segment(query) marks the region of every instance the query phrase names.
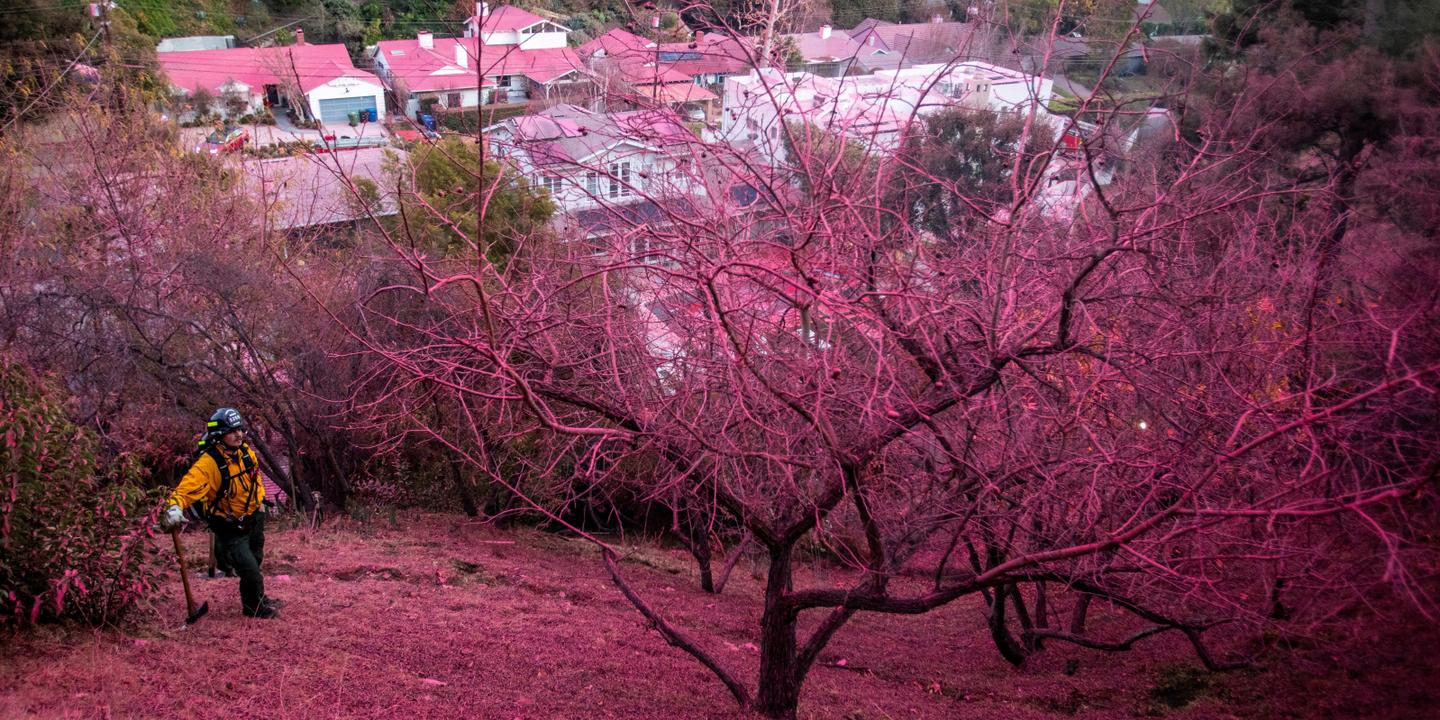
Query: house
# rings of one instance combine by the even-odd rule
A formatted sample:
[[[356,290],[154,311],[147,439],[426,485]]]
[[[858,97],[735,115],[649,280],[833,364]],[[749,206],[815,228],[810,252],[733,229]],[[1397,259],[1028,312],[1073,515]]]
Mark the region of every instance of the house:
[[[677,63],[659,61],[660,47],[656,44],[617,27],[580,47],[579,52],[597,86],[601,100],[606,105],[647,105],[662,104],[672,108],[682,116],[697,121],[711,120],[718,112],[719,96],[699,84],[694,77],[677,69]]]
[[[926,64],[947,63],[974,58],[976,54],[974,28],[971,24],[944,20],[942,16],[935,15],[930,22],[901,24],[869,18],[845,33],[861,47],[856,57],[856,64],[866,72],[903,68]]]
[[[1174,24],[1174,19],[1168,10],[1162,5],[1154,0],[1138,0],[1132,11],[1132,19],[1137,24],[1160,26],[1168,26]]]
[[[1084,121],[1075,121],[1072,135],[1066,135],[1064,144],[1053,157],[1034,198],[1035,205],[1049,218],[1064,221],[1070,220],[1096,191],[1114,182],[1119,168],[1141,155],[1160,151],[1175,139],[1175,120],[1164,108],[1152,107],[1108,116],[1101,125]]]
[[[492,152],[535,185],[546,190],[568,222],[582,226],[593,237],[652,217],[662,207],[685,202],[702,190],[698,169],[700,150],[698,139],[673,112],[659,108],[616,113],[601,113],[562,103],[535,114],[510,118],[486,129]]]
[[[227,118],[261,112],[268,107],[291,107],[302,117],[332,124],[345,124],[351,112],[373,113],[378,121],[385,116],[384,87],[374,74],[354,68],[344,44],[312,45],[305,43],[303,31],[297,30],[294,46],[160,52],[155,56],[175,93],[192,98],[197,90],[204,90],[215,98],[214,110]]]
[[[237,47],[236,38],[232,34],[223,36],[192,36],[176,38],[166,38],[157,43],[156,53],[227,49]]]
[[[942,109],[960,107],[1008,113],[1025,113],[1036,107],[1044,118],[1050,117],[1044,109],[1053,91],[1053,80],[979,62],[934,64],[846,77],[826,78],[802,72],[784,74],[772,68],[726,79],[720,137],[740,147],[750,149],[774,166],[785,163],[786,127],[796,123],[843,136],[870,152],[888,153],[895,151],[912,122]]]
[[[238,162],[233,166],[252,197],[259,198],[265,209],[265,220],[271,229],[288,232],[313,232],[368,221],[372,215],[377,217],[397,214],[398,206],[393,178],[388,168],[390,157],[406,162],[405,150],[387,148],[362,148],[352,151],[329,154],[306,153],[298,156]],[[361,180],[373,184],[378,193],[369,207],[357,197],[355,182]]]
[[[592,57],[589,62],[591,75],[600,91],[601,100],[608,106],[617,104],[634,106],[661,105],[669,107],[687,119],[701,121],[709,120],[718,113],[719,96],[711,91],[696,84],[691,76],[675,69],[673,63],[659,63],[628,55],[612,55],[607,57]]]
[[[754,69],[754,54],[753,41],[747,38],[734,38],[722,35],[696,31],[693,41],[686,43],[660,43],[658,62],[669,63],[676,70],[691,76],[697,85],[713,89],[720,87],[726,78],[747,73]]]
[[[598,59],[606,59],[627,57],[637,59],[655,59],[659,49],[656,43],[620,28],[614,28],[579,47],[578,52],[581,58],[587,61]]]
[[[803,61],[802,67],[792,69],[803,71],[819,77],[840,77],[850,73],[851,68],[862,51],[861,45],[844,32],[836,32],[831,25],[826,24],[821,26],[816,32],[792,34],[783,36],[794,48]]]
[[[492,14],[488,2],[477,2],[476,13],[466,21],[465,37],[470,38],[478,37],[481,43],[488,46],[514,46],[524,50],[554,49],[567,47],[569,29],[522,9],[510,5],[500,6]]]
[[[567,46],[569,29],[512,6],[502,6],[492,14],[485,2],[477,4],[477,14],[468,21],[464,38],[437,38],[427,31],[418,32],[414,39],[381,41],[374,50],[375,67],[381,78],[392,88],[408,115],[415,116],[426,101],[445,109],[472,108],[481,105],[520,103],[553,96],[585,81],[581,58]]]

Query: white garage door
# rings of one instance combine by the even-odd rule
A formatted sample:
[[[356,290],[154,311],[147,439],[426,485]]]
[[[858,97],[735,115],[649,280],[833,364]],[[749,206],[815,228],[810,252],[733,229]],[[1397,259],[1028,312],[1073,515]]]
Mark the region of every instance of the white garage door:
[[[331,123],[348,123],[348,113],[355,111],[369,111],[377,108],[377,100],[375,96],[359,96],[353,97],[330,99],[320,99],[319,106],[322,122]]]

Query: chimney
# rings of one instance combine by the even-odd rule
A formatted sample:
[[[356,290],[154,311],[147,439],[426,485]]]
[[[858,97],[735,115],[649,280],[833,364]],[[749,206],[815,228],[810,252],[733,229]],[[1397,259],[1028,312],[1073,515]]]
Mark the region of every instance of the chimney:
[[[819,27],[819,35],[822,40],[830,38],[832,29],[832,25],[826,24]]]
[[[705,34],[704,31],[698,30],[694,32],[694,41],[697,45],[703,42]]]
[[[417,39],[419,47],[425,49],[433,49],[434,45],[433,40],[433,34],[429,31],[419,31],[417,34]]]
[[[305,45],[305,40],[303,28],[299,28],[297,27],[294,33],[295,41],[295,45],[300,46]]]
[[[457,41],[454,46],[455,64],[462,68],[468,68],[468,52],[466,46],[462,43]]]

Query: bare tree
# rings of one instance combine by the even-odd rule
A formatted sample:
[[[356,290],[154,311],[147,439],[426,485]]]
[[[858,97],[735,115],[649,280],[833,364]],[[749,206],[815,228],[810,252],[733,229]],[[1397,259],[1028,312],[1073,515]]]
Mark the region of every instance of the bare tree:
[[[1305,190],[1275,185],[1218,112],[1191,143],[1175,144],[1104,185],[1100,157],[1087,143],[1075,151],[1090,192],[1067,212],[1042,202],[1046,170],[1059,154],[1016,154],[1005,207],[965,231],[964,243],[934,236],[911,221],[906,192],[938,179],[913,163],[791,124],[789,164],[772,168],[740,149],[713,145],[691,184],[711,191],[683,202],[625,176],[660,212],[595,239],[518,238],[526,263],[438,262],[409,253],[404,236],[391,239],[414,276],[385,290],[435,306],[424,324],[371,315],[365,322],[391,325],[381,341],[357,327],[350,329],[400,384],[424,383],[446,394],[465,419],[421,428],[479,469],[487,430],[546,440],[545,469],[565,467],[582,484],[693,507],[751,534],[769,558],[759,625],[760,669],[753,691],[692,632],[672,623],[624,579],[616,549],[600,542],[613,582],[666,639],[711,669],[741,704],[771,717],[794,717],[803,681],[828,642],[859,611],[918,615],[966,596],[985,595],[997,644],[1016,661],[1048,639],[1118,652],[1162,631],[1184,634],[1206,666],[1219,669],[1244,661],[1215,654],[1203,639],[1216,626],[1258,627],[1281,615],[1313,622],[1387,584],[1432,611],[1410,567],[1423,547],[1409,514],[1436,473],[1434,429],[1425,425],[1440,363],[1414,348],[1436,312],[1388,305],[1362,283],[1342,280],[1344,301],[1314,305],[1310,290],[1331,225],[1320,215],[1276,223],[1276,208]],[[826,545],[856,571],[849,587],[805,587],[795,575],[800,543]],[[1096,599],[1134,618],[1134,635],[1110,640],[1086,633],[1083,609]],[[1059,592],[1079,607],[1068,632],[1048,621]],[[555,508],[498,473],[494,479],[553,517]],[[802,635],[799,619],[812,611],[822,617]],[[1034,111],[1015,145],[1036,131]]]

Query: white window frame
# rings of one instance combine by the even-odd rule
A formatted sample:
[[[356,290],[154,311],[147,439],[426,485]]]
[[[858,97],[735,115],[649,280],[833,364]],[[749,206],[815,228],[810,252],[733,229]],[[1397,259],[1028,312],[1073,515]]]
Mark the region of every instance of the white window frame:
[[[608,169],[609,173],[607,178],[608,184],[607,197],[613,199],[629,196],[633,193],[630,186],[631,166],[630,161],[618,161],[609,163]]]

